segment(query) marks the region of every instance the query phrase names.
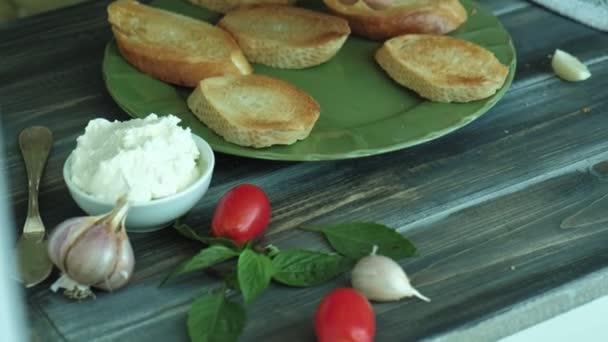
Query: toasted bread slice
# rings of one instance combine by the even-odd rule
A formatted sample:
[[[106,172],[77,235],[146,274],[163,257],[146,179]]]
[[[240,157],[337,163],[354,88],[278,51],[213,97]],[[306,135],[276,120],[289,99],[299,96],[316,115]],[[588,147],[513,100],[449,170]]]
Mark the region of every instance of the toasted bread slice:
[[[289,145],[307,137],[319,117],[320,111],[320,106],[314,99],[302,90],[284,81],[265,76],[252,74],[245,76],[228,76],[204,79],[197,87],[187,100],[187,104],[193,113],[208,127],[226,140],[235,144],[260,148],[278,144]]]
[[[217,25],[231,33],[243,51],[249,61],[279,68],[296,69],[311,67],[324,63],[333,57],[343,45],[350,33],[350,29],[346,20],[333,16],[301,8],[275,5],[267,5],[240,9],[227,13]]]
[[[384,40],[408,33],[420,33],[443,34],[453,31],[467,20],[467,12],[458,0],[395,0],[392,6],[381,9],[370,8],[363,0],[358,0],[353,4],[346,4],[339,0],[323,0],[332,12],[347,19],[353,32],[362,36],[375,40]]]
[[[388,74],[393,79],[400,84],[415,91],[421,96],[437,102],[468,102],[486,98],[494,94],[504,83],[509,71],[508,67],[502,64],[498,60],[491,52],[480,46],[470,42],[449,36],[433,35],[413,35],[408,34],[390,39],[378,50],[375,56],[377,62]]]
[[[250,74],[253,69],[234,40],[228,33],[208,23],[164,10],[155,8],[130,0],[120,0],[108,5],[108,18],[121,55],[130,63],[143,72],[163,81],[183,86],[194,87],[204,78],[228,74]]]
[[[204,7],[213,11],[222,13],[226,13],[230,11],[241,7],[245,7],[255,5],[268,4],[293,5],[297,0],[188,0],[192,3]]]

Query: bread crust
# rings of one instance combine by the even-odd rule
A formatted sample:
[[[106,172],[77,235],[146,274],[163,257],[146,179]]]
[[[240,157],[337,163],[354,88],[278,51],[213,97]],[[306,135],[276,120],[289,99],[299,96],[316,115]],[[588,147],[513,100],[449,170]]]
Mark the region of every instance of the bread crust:
[[[206,79],[201,82],[187,99],[188,107],[204,124],[227,141],[242,146],[248,146],[256,148],[262,148],[274,145],[289,145],[308,137],[320,114],[320,106],[313,98],[302,90],[284,81],[266,76],[252,74],[244,76],[226,76]],[[242,98],[242,96],[255,98],[254,105]]]
[[[299,69],[311,67],[324,63],[333,58],[343,45],[351,31],[347,21],[338,17],[301,8],[275,5],[265,5],[239,9],[228,13],[217,25],[222,28],[233,36],[250,62],[258,63],[278,68],[293,69]],[[281,32],[275,32],[275,27],[281,27]]]
[[[240,8],[250,6],[261,5],[265,4],[288,5],[292,5],[296,3],[296,0],[188,0],[193,4],[201,6],[216,12],[225,13]]]
[[[248,74],[252,73],[252,68],[235,41],[229,34],[214,26],[198,20],[170,12],[150,7],[131,0],[119,0],[108,6],[108,20],[112,25],[112,30],[120,53],[127,61],[141,71],[153,77],[166,82],[187,87],[196,87],[199,81],[205,78],[229,74]],[[203,43],[196,49],[189,47],[190,41],[169,41],[170,37],[151,34],[147,30],[153,30],[152,25],[165,26],[186,36],[212,36],[214,44],[208,47],[210,53],[205,53],[205,48]],[[157,31],[167,31],[161,29],[157,27]]]
[[[435,35],[421,35],[409,34],[393,38],[385,42],[375,55],[375,59],[394,81],[414,91],[424,98],[439,102],[469,102],[483,99],[493,95],[504,83],[509,71],[508,67],[500,63],[492,53],[479,45],[460,39],[449,36]]]
[[[458,0],[430,0],[408,5],[396,6],[381,10],[374,10],[363,4],[361,0],[356,5],[346,5],[337,0],[323,0],[330,10],[337,15],[343,17],[348,21],[353,32],[362,36],[375,40],[384,40],[407,33],[419,33],[442,34],[448,33],[456,29],[467,20],[467,12]]]

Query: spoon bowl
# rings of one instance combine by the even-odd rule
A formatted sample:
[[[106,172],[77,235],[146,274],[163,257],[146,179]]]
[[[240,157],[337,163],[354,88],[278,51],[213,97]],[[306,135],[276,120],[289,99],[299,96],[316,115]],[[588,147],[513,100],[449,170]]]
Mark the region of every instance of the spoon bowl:
[[[47,241],[45,235],[33,234],[23,234],[17,241],[16,250],[18,264],[19,276],[20,281],[28,288],[37,285],[46,279],[52,273],[53,265],[48,256],[47,247]]]

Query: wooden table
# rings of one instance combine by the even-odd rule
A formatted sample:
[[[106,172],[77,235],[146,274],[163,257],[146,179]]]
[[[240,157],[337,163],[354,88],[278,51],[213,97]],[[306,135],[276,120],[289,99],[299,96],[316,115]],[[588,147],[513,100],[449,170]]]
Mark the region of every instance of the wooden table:
[[[397,228],[417,245],[420,254],[402,263],[419,289],[434,300],[429,304],[417,300],[375,305],[378,328],[377,341],[402,341],[444,337],[451,341],[480,341],[496,339],[608,293],[608,181],[608,42],[608,36],[524,1],[482,1],[499,17],[512,35],[518,54],[518,68],[514,83],[502,101],[482,118],[447,136],[413,148],[368,158],[326,162],[272,162],[217,154],[217,167],[210,191],[195,209],[191,221],[201,226],[207,225],[217,199],[237,183],[252,182],[266,188],[273,203],[274,215],[268,240],[276,245],[326,248],[321,239],[293,228],[305,223],[332,223],[356,220],[377,221]],[[68,194],[61,175],[62,164],[89,120],[98,117],[123,120],[128,119],[107,94],[101,75],[102,50],[111,37],[105,9],[109,1],[95,1],[23,20],[0,29],[0,104],[10,190],[17,227],[24,221],[27,201],[25,171],[17,145],[18,132],[29,125],[45,125],[53,130],[56,140],[41,187],[41,214],[48,228],[69,217],[82,214]],[[192,299],[218,283],[203,274],[188,277],[159,289],[159,282],[178,262],[194,254],[199,246],[168,230],[131,236],[138,264],[131,286],[114,294],[99,293],[96,301],[72,302],[48,290],[52,279],[26,292],[34,341],[187,341],[185,318]],[[299,290],[273,285],[250,309],[243,341],[312,341],[311,317],[321,297],[333,288],[349,284],[345,275],[323,286]],[[590,67],[593,77],[582,83],[565,83],[552,75],[549,56],[558,47],[579,56]]]

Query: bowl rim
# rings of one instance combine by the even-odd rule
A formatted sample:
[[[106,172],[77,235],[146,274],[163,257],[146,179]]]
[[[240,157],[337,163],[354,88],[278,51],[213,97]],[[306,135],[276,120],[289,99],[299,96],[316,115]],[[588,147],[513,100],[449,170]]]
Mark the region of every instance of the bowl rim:
[[[205,155],[207,159],[206,167],[197,180],[184,189],[174,194],[160,198],[147,201],[130,201],[130,208],[149,206],[166,203],[184,196],[197,188],[209,178],[211,177],[215,166],[215,156],[213,150],[206,140],[199,136],[191,132],[195,144],[201,153],[200,156]],[[73,149],[64,162],[62,175],[65,183],[69,191],[77,193],[81,197],[85,198],[90,201],[95,203],[112,207],[115,203],[100,200],[85,192],[73,183],[70,178],[71,173],[68,166],[74,153]]]

